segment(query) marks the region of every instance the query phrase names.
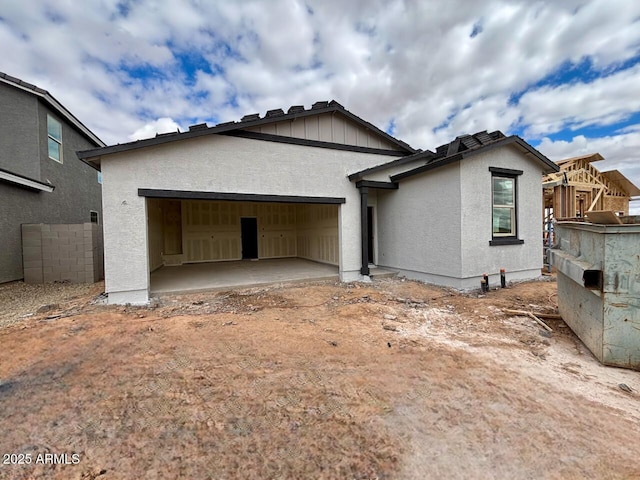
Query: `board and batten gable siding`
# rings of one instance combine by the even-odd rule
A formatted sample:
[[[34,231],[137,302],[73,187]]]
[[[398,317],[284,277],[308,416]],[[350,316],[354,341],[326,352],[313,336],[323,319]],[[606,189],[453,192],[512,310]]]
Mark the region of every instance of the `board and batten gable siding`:
[[[392,150],[398,150],[398,146],[391,143],[372,131],[351,121],[343,116],[331,113],[317,115],[297,118],[297,119],[271,123],[246,129],[248,131],[311,140],[323,141],[355,146]]]
[[[436,283],[455,286],[462,270],[460,254],[461,238],[460,213],[460,168],[458,162],[407,179],[401,182],[398,190],[377,190],[377,262],[379,266],[391,268],[410,278]]]
[[[102,159],[106,270],[105,274],[106,290],[112,303],[144,303],[148,301],[149,276],[149,263],[147,251],[146,201],[138,195],[138,188],[170,190],[346,198],[346,203],[339,206],[338,223],[340,241],[339,258],[341,279],[351,281],[359,278],[360,258],[360,203],[359,192],[347,178],[347,174],[381,163],[380,155],[270,142],[219,135],[209,135],[188,140],[110,155]]]
[[[480,284],[476,280],[484,273],[491,274],[495,285],[501,268],[505,268],[509,281],[539,277],[542,266],[542,240],[541,221],[542,209],[542,165],[530,155],[524,155],[515,145],[507,145],[468,158],[460,162],[460,171],[462,202],[461,218],[462,222],[462,278],[470,278],[463,286],[477,288]],[[488,167],[495,167],[523,171],[522,175],[517,175],[517,221],[518,237],[525,244],[517,245],[489,246],[489,242],[492,238],[492,175]]]

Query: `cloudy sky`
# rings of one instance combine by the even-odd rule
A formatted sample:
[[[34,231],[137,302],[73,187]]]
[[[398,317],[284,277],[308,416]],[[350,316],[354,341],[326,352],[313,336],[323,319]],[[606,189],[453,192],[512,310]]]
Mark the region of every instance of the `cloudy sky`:
[[[242,0],[82,0],[0,0],[0,70],[47,89],[109,145],[205,122],[212,124],[241,118],[245,114],[334,99],[349,110],[417,148],[431,149],[464,133],[496,129],[520,135],[553,160],[598,151],[608,160],[596,165],[603,170],[617,168],[640,186],[640,0],[421,0]]]

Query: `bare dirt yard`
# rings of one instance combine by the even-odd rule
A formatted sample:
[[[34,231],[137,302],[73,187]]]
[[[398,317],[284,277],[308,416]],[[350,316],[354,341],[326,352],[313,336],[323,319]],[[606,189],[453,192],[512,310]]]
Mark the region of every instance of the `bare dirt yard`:
[[[547,320],[554,333],[548,335],[531,318],[504,314],[502,308],[554,313],[557,300],[554,281],[522,283],[481,296],[394,278],[377,280],[370,284],[311,283],[163,297],[147,308],[101,305],[102,285],[29,287],[20,283],[0,285],[0,451],[0,479],[426,479],[430,478],[527,479],[640,479],[640,372],[602,367],[561,320]]]

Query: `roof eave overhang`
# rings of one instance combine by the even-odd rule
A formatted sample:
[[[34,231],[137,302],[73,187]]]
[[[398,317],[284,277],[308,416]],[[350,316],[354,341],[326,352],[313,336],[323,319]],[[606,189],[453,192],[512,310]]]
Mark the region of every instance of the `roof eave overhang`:
[[[532,147],[526,142],[519,137],[514,135],[479,148],[474,149],[458,153],[432,162],[408,171],[397,174],[390,178],[392,182],[397,182],[402,180],[461,160],[478,154],[487,152],[497,148],[512,144],[516,144],[525,149],[527,153],[532,155],[544,166],[543,173],[548,173],[557,172],[561,169],[556,164]]]
[[[413,162],[433,157],[434,153],[428,150],[425,151],[417,152],[413,154],[382,164],[371,167],[351,174],[346,177],[351,181],[357,181],[364,180],[367,175],[381,172],[388,169],[400,166],[404,164]]]
[[[255,120],[235,122],[206,128],[157,137],[121,144],[103,147],[77,152],[79,159],[87,160],[116,153],[149,147],[177,141],[185,140],[213,134],[219,134],[236,131],[281,121],[288,121],[310,116],[328,113],[336,113],[341,114],[360,125],[371,130],[399,147],[403,151],[412,154],[417,152],[413,148],[353,114],[340,106],[329,106],[321,108],[311,109],[300,112],[262,118]]]
[[[49,193],[54,192],[55,186],[35,180],[30,178],[1,169],[0,170],[0,180],[17,186],[26,189],[34,191]]]

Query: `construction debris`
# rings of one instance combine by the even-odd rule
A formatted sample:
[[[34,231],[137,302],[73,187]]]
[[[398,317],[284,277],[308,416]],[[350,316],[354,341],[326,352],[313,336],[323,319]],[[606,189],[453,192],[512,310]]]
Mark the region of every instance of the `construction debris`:
[[[622,383],[618,385],[620,389],[628,393],[633,393],[633,390],[627,385],[623,383]]]
[[[528,316],[537,322],[542,327],[549,332],[553,332],[553,329],[540,319],[538,316],[542,316],[542,314],[534,314],[530,312],[520,310],[516,310],[504,309],[503,311],[506,313],[523,316]]]

